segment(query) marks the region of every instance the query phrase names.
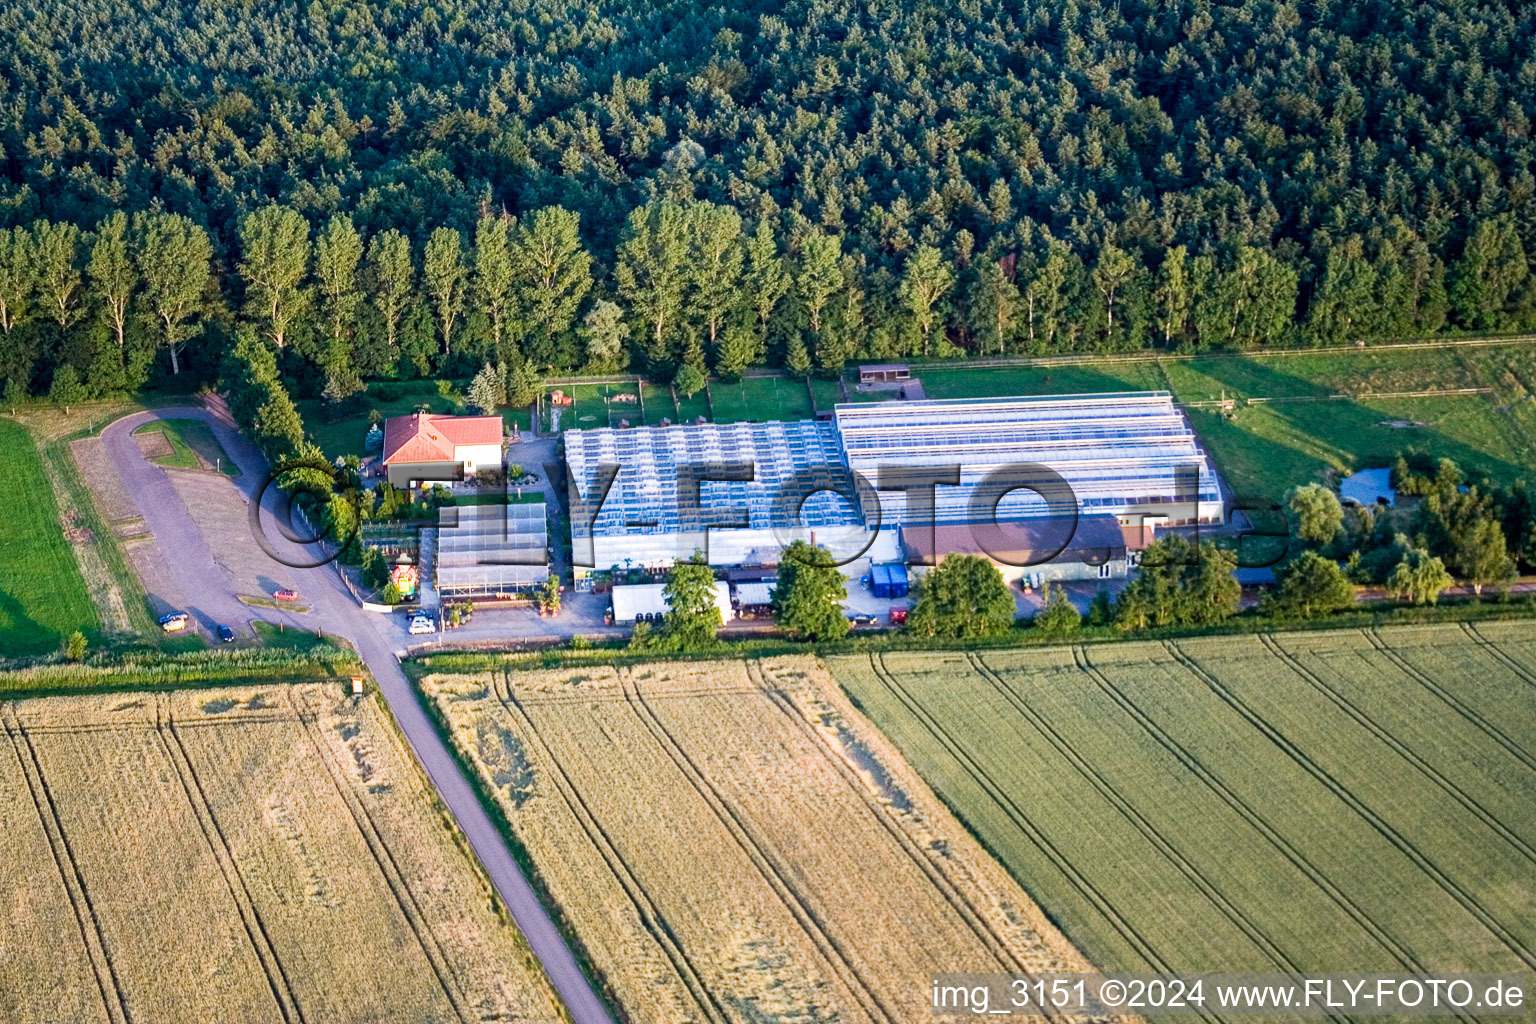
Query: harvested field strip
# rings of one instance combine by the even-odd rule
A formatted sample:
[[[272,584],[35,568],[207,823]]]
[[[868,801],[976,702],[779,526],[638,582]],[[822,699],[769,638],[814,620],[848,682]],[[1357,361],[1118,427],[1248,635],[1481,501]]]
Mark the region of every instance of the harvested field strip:
[[[1298,967],[1247,913],[1236,905],[1145,815],[1119,792],[1091,762],[1080,755],[1062,733],[1017,695],[985,661],[975,654],[967,654],[968,659],[976,673],[993,687],[1030,726],[1041,737],[1139,833],[1169,861],[1211,905],[1218,912],[1250,939],[1272,966],[1291,972],[1299,971]]]
[[[726,1012],[705,986],[682,949],[678,938],[636,879],[610,838],[581,797],[566,770],[555,757],[524,707],[502,683],[498,682],[498,698],[503,707],[514,713],[538,750],[538,761],[549,777],[554,778],[562,803],[574,818],[630,904],[635,918],[670,965],[685,989],[694,1010],[713,1021],[727,1020]],[[681,994],[673,993],[675,1010],[682,1011]],[[694,1019],[690,1012],[684,1019]]]
[[[597,971],[634,1020],[902,1024],[927,1014],[927,1001],[910,979],[950,970],[1040,972],[1090,969],[1036,906],[954,821],[883,737],[873,731],[812,658],[785,658],[751,662],[650,663],[624,669],[512,670],[481,677],[426,676],[420,683],[485,783]]]
[[[1319,889],[1380,947],[1390,953],[1396,967],[1422,973],[1426,966],[1385,931],[1351,895],[1334,883],[1301,848],[1279,831],[1253,806],[1126,696],[1125,692],[1094,667],[1085,649],[1073,648],[1074,662],[1112,702],[1128,715],[1177,762],[1179,768],[1170,770],[1188,772],[1274,847],[1294,869]],[[1284,872],[1277,867],[1267,880],[1268,892],[1284,891],[1290,899],[1286,912],[1299,911],[1298,918],[1316,920],[1326,917],[1326,907],[1312,908],[1303,894],[1305,888],[1286,882]],[[1255,847],[1238,839],[1233,843],[1249,851],[1257,867],[1262,865],[1263,857]],[[1361,947],[1351,962],[1366,964],[1376,960],[1368,947]],[[1346,935],[1345,929],[1339,926],[1330,930],[1336,943]],[[1312,949],[1318,949],[1316,936],[1309,939]],[[1101,723],[1110,720],[1108,715],[1096,720]],[[1080,713],[1089,714],[1085,707]]]
[[[1243,718],[1353,810],[1394,847],[1406,856],[1474,917],[1523,963],[1536,968],[1536,952],[1523,945],[1518,937],[1486,908],[1478,897],[1448,875],[1443,868],[1423,853],[1418,846],[1343,784],[1313,757],[1267,721],[1233,689],[1209,673],[1170,640],[1164,644],[1173,656]]]
[[[854,687],[860,706],[870,710],[911,757],[916,737],[900,715],[889,713],[892,705],[906,713],[931,745],[923,762],[936,765],[927,776],[936,779],[951,806],[962,809],[969,825],[984,836],[1018,878],[1028,878],[1038,893],[1057,875],[1097,915],[1096,926],[1107,927],[1118,941],[1087,950],[1097,960],[1169,973],[1169,961],[1147,940],[1115,905],[1032,820],[976,759],[957,743],[952,733],[902,686],[879,653],[864,659],[847,659],[840,664],[854,680],[866,664],[869,670],[864,686]],[[1070,906],[1077,914],[1066,915],[1067,901],[1054,901],[1056,917],[1068,917],[1068,934],[1082,921],[1083,907]],[[1078,934],[1091,934],[1085,922]],[[1037,857],[1026,857],[1025,847]]]
[[[626,682],[621,669],[621,682],[625,687],[625,695],[640,721],[725,828],[816,947],[827,966],[851,992],[872,1019],[896,1022],[892,1009],[883,1003],[831,935],[810,903],[787,879],[786,871],[752,835],[748,828],[712,785],[636,687]],[[689,708],[688,719],[717,721],[706,703],[701,709]]]
[[[1536,756],[1468,702],[1462,700],[1435,680],[1409,663],[1399,654],[1383,642],[1379,634],[1374,628],[1362,630],[1374,647],[1418,683],[1452,707],[1530,769],[1536,772]]]
[[[1410,680],[1387,666],[1372,666],[1368,672],[1339,671],[1355,660],[1346,652],[1331,650],[1329,657],[1321,657],[1303,641],[1261,636],[1266,648],[1337,708],[1401,758],[1536,867],[1536,845],[1516,831],[1533,823],[1524,822],[1530,785],[1536,781],[1524,767],[1478,741],[1469,724],[1435,700],[1415,691]],[[1475,752],[1500,762],[1490,767],[1503,770],[1493,775],[1469,756]],[[1459,651],[1464,667],[1477,654]],[[1402,799],[1412,800],[1412,793],[1403,793]]]
[[[969,654],[969,659],[977,672],[1005,697],[1019,715],[1080,774],[1131,824],[1201,892],[1214,910],[1247,935],[1275,968],[1297,973],[1301,968],[1249,913],[1228,898],[1221,885],[1196,864],[1145,814],[1127,799],[1094,765],[1094,748],[1089,745],[1087,758],[1079,754],[1065,734],[1031,706],[1037,700],[1050,700],[1053,694],[1033,694],[1028,703],[981,657]],[[1192,820],[1174,821],[1175,835],[1183,835],[1191,840],[1201,834],[1192,827]],[[1251,898],[1257,886],[1273,883],[1273,876],[1267,874],[1259,880],[1237,879]],[[1180,794],[1171,806],[1187,806],[1187,794]],[[1222,858],[1216,858],[1206,867],[1220,867]],[[1199,855],[1193,849],[1201,844],[1189,842],[1193,855]],[[1146,788],[1146,780],[1141,780],[1138,789]]]
[[[388,886],[396,904],[415,937],[455,1014],[467,1024],[469,1019],[463,1004],[462,993],[457,992],[443,961],[442,951],[422,919],[421,910],[367,810],[344,778],[339,777],[337,767],[324,742],[317,734],[315,716],[299,707],[291,690],[285,690],[284,696],[313,744],[316,757],[323,765]]]
[[[205,793],[172,721],[164,694],[156,698],[156,734],[194,813],[204,837],[224,876],[230,894],[284,1021],[304,1021],[281,963],[277,959],[264,924],[251,899],[249,890],[234,861],[232,851],[207,801]]]
[[[44,841],[29,843],[31,857],[7,857],[4,862],[10,870],[43,866],[42,849],[45,845],[57,875],[47,879],[44,870],[18,884],[17,892],[63,897],[70,907],[74,933],[58,915],[51,918],[52,928],[31,931],[23,926],[14,903],[11,908],[10,929],[27,941],[34,956],[18,955],[11,937],[0,959],[9,976],[38,976],[27,969],[30,963],[53,963],[61,980],[73,972],[77,986],[63,991],[36,991],[34,987],[0,986],[0,999],[23,1020],[32,1010],[39,1019],[106,1019],[115,1024],[126,1021],[120,983],[105,952],[99,924],[83,888],[83,882],[62,835],[48,795],[42,785],[34,749],[15,722],[9,708],[0,709],[0,721],[29,799],[23,804],[15,787],[7,786],[6,828],[0,835],[5,853],[11,853],[11,845],[33,830],[27,828],[27,803]],[[47,907],[60,904],[44,897],[37,913],[40,918]],[[63,943],[63,948],[46,940],[52,935]],[[14,779],[7,765],[5,779]],[[62,996],[64,1008],[54,1002]],[[70,940],[77,935],[80,946]],[[90,998],[93,990],[100,1000]]]

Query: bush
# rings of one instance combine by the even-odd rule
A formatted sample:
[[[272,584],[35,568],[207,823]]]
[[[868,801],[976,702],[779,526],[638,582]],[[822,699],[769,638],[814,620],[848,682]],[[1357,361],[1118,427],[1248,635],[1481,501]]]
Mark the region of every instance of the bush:
[[[1065,591],[1059,588],[1053,588],[1047,583],[1043,593],[1044,604],[1033,620],[1034,628],[1044,637],[1063,637],[1072,635],[1080,629],[1082,624],[1082,616],[1072,604]]]

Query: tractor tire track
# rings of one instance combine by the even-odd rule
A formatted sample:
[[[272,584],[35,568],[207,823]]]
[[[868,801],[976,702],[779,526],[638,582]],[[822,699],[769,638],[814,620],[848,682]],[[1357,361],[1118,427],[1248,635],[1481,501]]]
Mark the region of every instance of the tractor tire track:
[[[1115,908],[1113,904],[1029,818],[1023,810],[976,760],[968,753],[951,732],[938,722],[899,682],[885,664],[883,653],[877,652],[869,654],[870,665],[875,676],[924,729],[954,758],[1037,850],[1067,881],[1083,900],[1095,909],[1128,946],[1136,951],[1155,973],[1172,974],[1176,972],[1149,940]],[[1203,1009],[1198,1015],[1206,1020],[1219,1021],[1224,1019]]]
[[[1351,791],[1233,692],[1182,651],[1174,642],[1164,640],[1163,645],[1181,665],[1310,775],[1350,808],[1385,839],[1428,875],[1432,880],[1475,918],[1511,952],[1529,967],[1536,968],[1536,952],[1528,949],[1471,894],[1452,879],[1435,863]]]
[[[1305,666],[1271,635],[1261,633],[1259,640],[1299,677],[1406,761],[1471,814],[1508,843],[1531,863],[1536,866],[1536,850],[1504,824],[1472,796],[1463,790],[1406,744],[1399,740],[1362,709]]]
[[[1361,631],[1371,644],[1404,672],[1425,688],[1459,713],[1465,719],[1487,735],[1528,768],[1536,773],[1536,757],[1516,743],[1499,728],[1459,698],[1450,693],[1391,649],[1372,626]]]
[[[534,723],[526,708],[512,693],[503,673],[496,677],[493,691],[498,701],[521,722],[529,739],[537,744],[559,797],[571,812],[591,845],[598,853],[629,900],[642,926],[652,937],[680,980],[701,1015],[708,1020],[726,1024],[733,1018],[698,976],[679,939],[623,858],[616,845],[596,817]]]
[[[1158,724],[1092,663],[1086,649],[1076,645],[1073,649],[1074,658],[1081,670],[1106,694],[1188,770],[1253,828],[1266,838],[1281,855],[1311,881],[1403,967],[1413,973],[1427,973],[1427,966],[1398,941],[1345,892],[1329,879],[1326,873],[1285,837],[1216,774]],[[1474,1018],[1458,1015],[1460,1019],[1470,1023]]]
[[[57,808],[44,778],[41,766],[26,729],[16,717],[11,705],[5,704],[0,712],[0,724],[12,746],[27,786],[80,932],[81,938],[93,971],[108,1019],[114,1024],[133,1024],[122,986],[107,948],[100,921],[57,814]]]
[[[1536,677],[1479,630],[1471,623],[1463,621],[1460,625],[1464,633],[1478,645],[1506,667],[1519,679],[1536,688]]]
[[[713,785],[639,691],[628,670],[621,668],[619,672],[622,690],[635,716],[690,784],[796,921],[833,973],[854,996],[871,1018],[896,1024],[898,1018],[857,970],[855,963],[838,943],[806,897],[796,888],[786,872],[751,834],[747,825]]]
[[[407,925],[413,933],[451,1008],[463,1024],[470,1024],[478,1016],[467,1008],[448,961],[436,939],[410,887],[367,809],[346,779],[338,775],[338,767],[326,747],[313,714],[300,707],[291,687],[283,689],[284,698],[292,709],[300,727],[309,738],[330,779],[392,894]]]
[[[1084,758],[1054,726],[1013,691],[1002,677],[973,652],[967,652],[966,656],[976,674],[992,686],[1027,723],[1145,839],[1189,881],[1222,915],[1251,941],[1272,964],[1290,974],[1301,974],[1301,969],[1263,930],[1243,909],[1234,903],[1184,855],[1180,849]],[[1329,1015],[1336,1020],[1350,1019]]]
[[[285,969],[273,946],[267,929],[245,883],[228,842],[214,814],[206,793],[172,720],[166,693],[156,694],[155,736],[183,791],[209,849],[217,862],[248,939],[285,1024],[302,1024],[306,1020]]]
[[[745,663],[749,675],[763,695],[811,741],[827,763],[848,785],[874,818],[934,886],[983,945],[990,949],[1000,965],[1014,973],[1030,975],[1025,965],[1013,952],[1004,938],[998,934],[941,867],[930,859],[912,837],[869,792],[862,778],[829,744],[799,710],[782,690],[768,681],[757,659],[747,659]]]

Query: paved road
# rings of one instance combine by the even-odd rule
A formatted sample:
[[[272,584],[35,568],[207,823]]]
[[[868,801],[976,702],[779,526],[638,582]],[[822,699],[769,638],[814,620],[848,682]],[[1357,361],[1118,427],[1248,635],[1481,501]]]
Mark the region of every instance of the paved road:
[[[112,424],[103,433],[104,444],[139,507],[169,570],[185,595],[189,611],[203,628],[222,622],[244,631],[252,619],[286,622],[301,629],[316,625],[351,641],[370,670],[415,755],[456,820],[576,1024],[611,1024],[611,1019],[459,767],[439,737],[397,661],[391,617],[363,612],[330,567],[296,569],[274,561],[271,576],[293,582],[312,609],[305,623],[291,613],[249,607],[238,600],[223,569],[216,562],[208,544],[256,544],[245,521],[229,523],[227,536],[206,538],[180,500],[164,469],[147,461],[130,435],[139,425],[160,418],[192,418],[207,423],[242,471],[234,482],[250,504],[267,473],[265,458],[228,423],[203,408],[171,408],[133,414]],[[294,561],[312,560],[304,549],[269,530],[276,551]]]

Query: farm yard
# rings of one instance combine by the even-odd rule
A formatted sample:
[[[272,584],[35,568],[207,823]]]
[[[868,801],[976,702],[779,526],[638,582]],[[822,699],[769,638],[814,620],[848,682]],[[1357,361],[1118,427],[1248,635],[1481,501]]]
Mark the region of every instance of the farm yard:
[[[440,813],[432,792],[374,698],[344,698],[332,683],[18,700],[0,706],[0,862],[6,874],[7,940],[0,954],[0,1018],[7,1021],[304,1022],[349,1021],[556,1021],[562,1019],[537,965]]]
[[[1085,970],[1088,966],[1004,871],[965,833],[881,735],[850,705],[815,659],[797,658],[439,675],[426,666],[420,685],[526,853],[600,977],[632,1021],[862,1021],[895,1024],[928,1018],[926,983],[931,971]]]
[[[831,672],[943,799],[1001,860],[1088,957],[1108,970],[1280,972],[1325,970],[1522,972],[1536,967],[1536,689],[1536,635],[1518,622],[1103,645],[978,654],[878,654],[830,658]]]

